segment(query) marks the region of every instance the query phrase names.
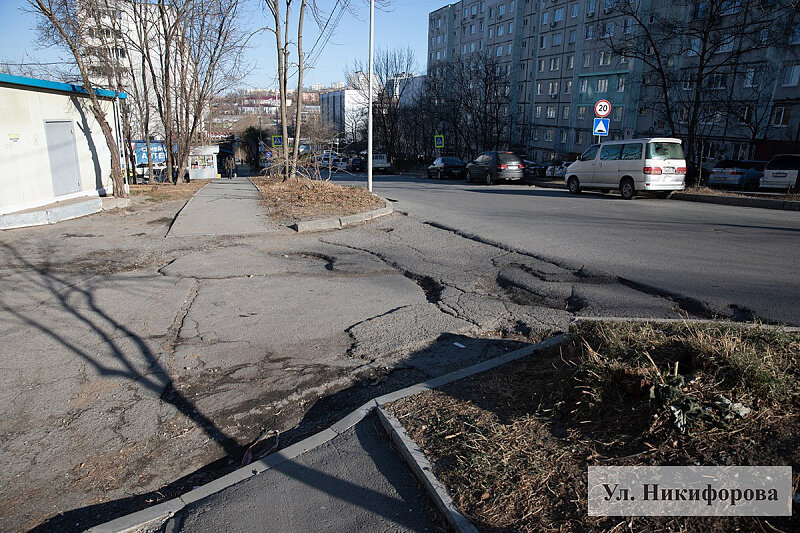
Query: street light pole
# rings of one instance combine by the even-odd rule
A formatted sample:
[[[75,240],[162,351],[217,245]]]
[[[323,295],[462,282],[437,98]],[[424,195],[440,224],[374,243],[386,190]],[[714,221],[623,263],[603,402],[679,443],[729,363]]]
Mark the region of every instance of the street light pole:
[[[371,193],[373,189],[372,183],[373,171],[373,104],[373,88],[374,78],[373,57],[374,35],[374,0],[370,0],[370,19],[369,42],[369,93],[368,100],[369,104],[368,121],[368,145],[367,164],[368,170],[367,174],[368,180],[368,189]]]

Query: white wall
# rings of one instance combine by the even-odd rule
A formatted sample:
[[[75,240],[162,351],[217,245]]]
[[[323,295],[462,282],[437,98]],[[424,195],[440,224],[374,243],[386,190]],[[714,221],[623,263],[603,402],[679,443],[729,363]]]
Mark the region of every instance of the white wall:
[[[83,196],[96,196],[112,192],[111,175],[111,155],[101,130],[88,106],[88,99],[80,96],[18,87],[0,86],[0,215],[44,205],[60,200]],[[56,198],[54,193],[45,133],[45,120],[67,120],[73,122],[80,170],[81,188],[79,192]],[[113,100],[102,99],[110,125],[114,128]]]

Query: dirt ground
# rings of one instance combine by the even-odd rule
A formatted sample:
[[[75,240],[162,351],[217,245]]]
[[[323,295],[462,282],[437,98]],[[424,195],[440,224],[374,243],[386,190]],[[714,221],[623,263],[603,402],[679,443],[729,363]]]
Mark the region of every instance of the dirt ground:
[[[396,402],[390,407],[434,465],[435,473],[449,488],[459,509],[483,531],[798,531],[798,516],[765,518],[743,517],[591,517],[587,515],[586,474],[588,465],[792,465],[796,492],[800,479],[800,435],[798,385],[800,335],[783,335],[764,330],[730,330],[725,328],[655,327],[643,325],[588,326],[573,332],[562,346],[446,387]],[[666,403],[684,407],[689,427],[682,434]],[[720,395],[751,410],[743,418],[719,406]]]

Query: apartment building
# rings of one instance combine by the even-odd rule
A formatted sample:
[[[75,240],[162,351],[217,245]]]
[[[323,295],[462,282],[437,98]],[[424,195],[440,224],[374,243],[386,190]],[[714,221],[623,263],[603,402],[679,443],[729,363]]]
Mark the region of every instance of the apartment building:
[[[657,28],[662,16],[676,18],[688,24],[707,15],[709,1],[677,3],[671,0],[641,0],[637,3],[617,4],[617,0],[461,0],[429,13],[428,56],[428,75],[445,75],[445,66],[479,53],[491,56],[498,63],[498,73],[505,71],[509,89],[503,146],[523,152],[538,160],[573,158],[592,144],[593,104],[603,98],[612,104],[609,139],[639,136],[672,134],[664,112],[662,87],[647,58],[633,52],[630,57],[616,52],[626,44],[644,42],[642,27]],[[721,33],[729,31],[732,39],[713,37],[708,45],[717,47],[711,60],[726,66],[703,80],[703,101],[692,129],[701,140],[695,149],[705,157],[766,157],[769,146],[796,152],[800,127],[800,14],[788,10],[789,20],[779,19],[771,8],[781,0],[731,0],[717,14]],[[677,132],[687,132],[691,74],[686,83],[670,89],[670,111]],[[668,77],[679,76],[682,71],[691,72],[698,59],[689,49],[651,51],[662,54]],[[754,20],[773,33],[762,38],[764,46],[735,39],[735,24],[747,20],[752,30]],[[753,89],[758,64],[764,71],[778,73],[773,80],[762,80],[758,95]],[[731,45],[739,51],[753,45],[752,53],[731,54]],[[743,9],[752,11],[748,18],[741,15]],[[717,95],[705,87],[718,87]],[[760,120],[753,133],[756,114]],[[722,0],[711,0],[718,8]],[[772,16],[768,25],[763,18]]]

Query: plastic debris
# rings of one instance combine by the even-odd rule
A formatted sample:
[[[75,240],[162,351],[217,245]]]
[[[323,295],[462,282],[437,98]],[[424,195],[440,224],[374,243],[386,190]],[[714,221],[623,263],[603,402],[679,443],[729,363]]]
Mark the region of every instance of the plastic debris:
[[[672,404],[669,406],[674,418],[674,425],[677,430],[683,435],[686,431],[687,427],[686,416],[684,412],[681,407],[675,404]]]
[[[453,343],[456,347],[464,349],[466,346],[458,342],[455,342]]]

